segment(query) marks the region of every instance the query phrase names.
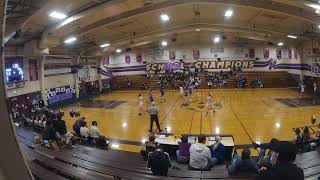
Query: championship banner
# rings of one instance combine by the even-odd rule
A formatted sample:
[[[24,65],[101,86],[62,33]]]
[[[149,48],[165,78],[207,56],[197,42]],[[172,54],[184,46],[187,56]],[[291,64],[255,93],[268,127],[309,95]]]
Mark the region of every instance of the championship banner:
[[[255,49],[249,49],[249,58],[255,58]]]
[[[109,56],[107,55],[108,56],[103,56],[102,59],[102,64],[104,65],[108,65],[109,63]]]
[[[263,53],[264,51],[264,57],[265,59],[269,59],[270,52],[269,49],[264,49]]]
[[[73,99],[76,97],[76,93],[74,85],[70,85],[66,86],[60,87],[48,89],[45,90],[45,96],[48,101],[48,104],[51,105],[56,103],[60,103],[64,101]]]
[[[172,62],[173,61],[176,59],[176,55],[175,51],[169,51],[169,58]]]
[[[282,57],[282,53],[281,49],[277,49],[276,52],[276,57],[277,59],[281,59]]]
[[[181,63],[152,63],[146,64],[146,71],[157,71],[157,72],[165,70],[183,70],[187,65],[189,68],[206,69],[228,69],[237,68],[239,67],[243,69],[250,69],[254,67],[255,60],[224,60],[220,61],[214,60],[216,61],[198,61],[194,63],[187,64]]]
[[[130,64],[130,55],[129,54],[125,54],[125,62],[126,64]]]
[[[193,59],[198,60],[200,57],[200,53],[199,49],[193,49]]]
[[[294,53],[294,58],[297,59],[298,59],[298,52],[295,48]]]
[[[292,49],[289,49],[288,52],[288,58],[291,59],[292,59]]]
[[[141,63],[142,61],[142,57],[141,53],[138,53],[136,56],[136,62]]]

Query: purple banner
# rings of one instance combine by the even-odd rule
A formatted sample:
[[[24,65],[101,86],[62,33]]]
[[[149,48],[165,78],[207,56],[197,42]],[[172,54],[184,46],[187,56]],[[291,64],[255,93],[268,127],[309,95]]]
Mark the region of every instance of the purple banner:
[[[298,59],[298,52],[296,48],[294,51],[294,58],[297,59]]]
[[[200,53],[199,49],[193,49],[193,57],[196,61],[197,60],[200,58]]]
[[[292,50],[290,48],[288,51],[288,58],[291,59],[292,59]]]
[[[138,53],[136,56],[136,62],[141,63],[142,61],[142,57],[141,53]]]
[[[175,51],[169,51],[169,58],[172,62],[173,61],[176,59],[176,55]]]
[[[108,65],[109,63],[109,56],[107,55],[108,56],[103,56],[102,59],[102,64],[104,65]]]
[[[130,64],[130,56],[131,55],[127,54],[125,56],[125,62],[126,64]]]
[[[255,58],[255,49],[249,49],[249,58]]]
[[[281,59],[282,57],[282,53],[281,49],[277,49],[276,52],[276,57],[277,59]]]
[[[264,57],[265,59],[269,59],[270,52],[269,49],[264,49]]]

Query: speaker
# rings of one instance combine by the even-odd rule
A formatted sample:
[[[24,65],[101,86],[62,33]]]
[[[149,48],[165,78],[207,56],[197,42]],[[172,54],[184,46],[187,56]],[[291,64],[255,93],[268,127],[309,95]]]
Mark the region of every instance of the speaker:
[[[148,62],[144,61],[141,63],[145,64]]]
[[[275,43],[271,42],[266,43],[271,46],[274,45],[274,44]]]
[[[258,56],[257,58],[256,56],[255,60],[259,60]]]
[[[127,52],[129,52],[133,49],[129,48],[126,48],[125,51]]]
[[[221,61],[221,58],[217,58],[218,61]]]

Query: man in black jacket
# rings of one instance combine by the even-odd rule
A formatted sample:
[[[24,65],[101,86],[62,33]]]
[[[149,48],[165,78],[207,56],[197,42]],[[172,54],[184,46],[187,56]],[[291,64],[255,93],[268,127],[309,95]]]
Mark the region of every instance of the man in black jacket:
[[[169,167],[171,167],[172,166],[169,155],[168,153],[164,152],[158,147],[155,152],[150,152],[148,156],[148,165],[147,163],[148,168],[150,168],[154,175],[161,176],[167,176],[168,171]]]
[[[256,178],[256,180],[303,180],[304,178],[304,174],[303,170],[293,163],[295,160],[297,152],[297,147],[293,144],[289,142],[285,141],[279,141],[278,144],[278,157],[273,158],[277,158],[276,163],[274,166],[269,169],[262,167],[259,174]]]

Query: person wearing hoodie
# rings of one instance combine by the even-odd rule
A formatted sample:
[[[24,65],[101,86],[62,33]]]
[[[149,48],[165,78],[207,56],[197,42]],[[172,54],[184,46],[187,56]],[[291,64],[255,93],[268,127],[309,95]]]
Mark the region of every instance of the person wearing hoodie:
[[[210,170],[211,168],[211,160],[212,162],[210,150],[209,148],[205,146],[206,141],[206,137],[202,135],[201,134],[198,138],[198,143],[194,144],[191,145],[190,150],[190,156],[189,169],[192,170]]]

